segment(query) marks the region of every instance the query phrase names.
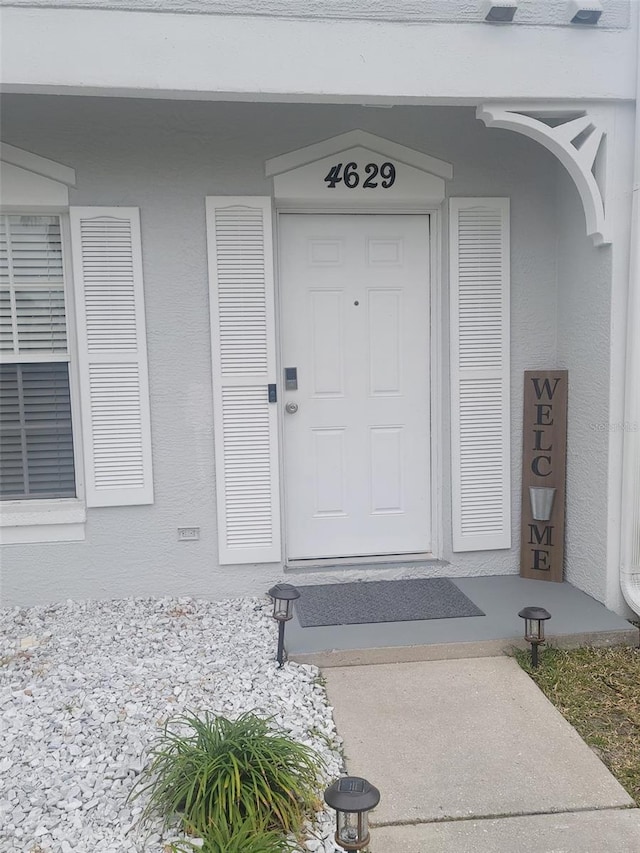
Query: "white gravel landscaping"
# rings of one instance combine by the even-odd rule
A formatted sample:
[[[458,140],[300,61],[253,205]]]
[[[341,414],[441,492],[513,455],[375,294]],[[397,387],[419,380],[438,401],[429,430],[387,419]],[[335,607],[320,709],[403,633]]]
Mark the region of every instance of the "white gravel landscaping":
[[[342,773],[340,744],[317,668],[288,662],[280,671],[275,660],[277,634],[269,599],[242,599],[217,602],[181,599],[136,599],[108,602],[68,602],[49,606],[0,611],[0,850],[4,853],[125,853],[129,851],[164,853],[167,842],[180,837],[176,830],[162,833],[161,823],[139,827],[144,800],[126,800],[145,763],[145,752],[167,719],[186,711],[205,712],[233,717],[246,710],[272,717],[294,738],[314,747],[327,761],[327,783]],[[321,853],[334,853],[332,815],[324,811],[306,847]]]

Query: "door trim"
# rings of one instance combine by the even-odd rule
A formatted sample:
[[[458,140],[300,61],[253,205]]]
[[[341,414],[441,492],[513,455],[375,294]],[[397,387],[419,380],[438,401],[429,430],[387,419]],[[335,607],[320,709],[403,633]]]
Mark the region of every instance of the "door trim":
[[[432,548],[430,552],[385,555],[364,557],[316,558],[288,560],[287,518],[285,502],[284,451],[284,423],[281,394],[279,395],[278,414],[281,540],[283,544],[283,566],[294,568],[347,564],[359,560],[373,564],[401,560],[408,563],[441,558],[443,551],[443,508],[442,493],[444,462],[443,444],[444,428],[441,415],[445,411],[443,393],[443,354],[442,321],[443,305],[442,282],[442,212],[440,207],[410,208],[393,208],[382,206],[376,206],[369,208],[353,208],[324,207],[318,208],[284,207],[276,209],[274,219],[275,306],[276,320],[276,361],[280,388],[283,366],[282,346],[283,330],[281,288],[281,233],[280,216],[284,214],[305,215],[321,214],[330,215],[419,215],[428,217],[430,266],[429,273],[430,335],[430,428],[431,513]]]

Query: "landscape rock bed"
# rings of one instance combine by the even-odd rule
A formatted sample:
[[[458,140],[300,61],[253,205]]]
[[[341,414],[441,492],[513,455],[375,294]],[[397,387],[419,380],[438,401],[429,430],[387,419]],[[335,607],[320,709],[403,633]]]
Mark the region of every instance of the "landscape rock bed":
[[[343,767],[339,741],[317,668],[288,662],[279,670],[275,658],[277,633],[269,599],[243,599],[215,602],[181,599],[135,599],[107,602],[66,602],[57,605],[0,611],[0,850],[4,853],[143,853],[164,853],[169,842],[182,837],[176,828],[162,832],[162,823],[139,825],[145,798],[126,801],[146,762],[146,752],[167,720],[187,711],[234,717],[249,710],[271,718],[292,737],[315,748],[327,763],[326,783],[339,776]],[[324,810],[308,840],[307,849],[321,853],[334,853],[332,813]]]

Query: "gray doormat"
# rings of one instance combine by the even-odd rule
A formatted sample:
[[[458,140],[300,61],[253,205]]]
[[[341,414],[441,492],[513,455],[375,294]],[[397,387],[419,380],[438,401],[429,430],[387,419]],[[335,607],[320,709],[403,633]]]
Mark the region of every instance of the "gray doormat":
[[[295,605],[299,621],[302,627],[408,621],[477,616],[485,616],[483,612],[466,597],[451,580],[444,578],[364,582],[357,582],[323,585],[299,586],[300,596]]]

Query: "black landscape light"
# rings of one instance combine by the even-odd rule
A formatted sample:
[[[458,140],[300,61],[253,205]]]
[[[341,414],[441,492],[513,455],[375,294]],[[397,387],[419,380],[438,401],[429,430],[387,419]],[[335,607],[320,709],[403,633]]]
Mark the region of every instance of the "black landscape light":
[[[335,810],[337,827],[335,835],[335,842],[346,851],[361,851],[368,845],[370,838],[368,823],[368,812],[378,804],[380,799],[380,791],[363,778],[346,776],[339,779],[333,783],[325,790],[324,797],[326,804]]]
[[[551,614],[545,609],[540,607],[530,606],[522,609],[518,615],[525,620],[525,625],[524,634],[525,640],[531,644],[531,661],[534,668],[538,666],[538,646],[545,642],[544,635],[544,622],[551,618]]]
[[[290,620],[293,615],[293,602],[300,597],[300,593],[294,586],[284,583],[278,583],[267,592],[273,600],[273,617],[279,624],[277,659],[279,666],[282,667],[284,660],[284,634],[285,622]]]

